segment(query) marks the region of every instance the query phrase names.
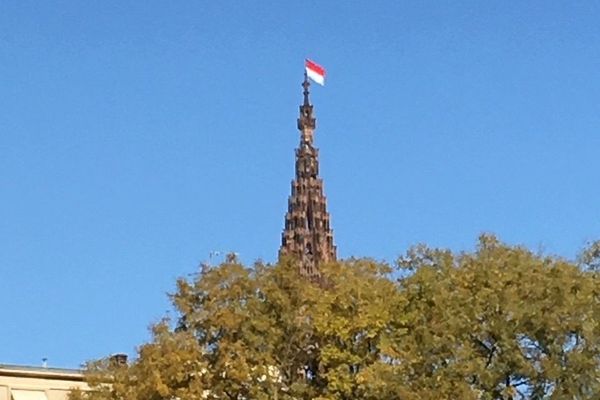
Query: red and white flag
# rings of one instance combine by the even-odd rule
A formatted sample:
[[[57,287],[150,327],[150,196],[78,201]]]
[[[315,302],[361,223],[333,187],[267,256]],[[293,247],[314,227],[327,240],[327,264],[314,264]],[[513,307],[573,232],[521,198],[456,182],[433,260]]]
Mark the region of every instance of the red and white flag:
[[[320,85],[324,85],[325,75],[326,73],[323,67],[308,59],[306,59],[305,63],[306,73],[309,78]]]

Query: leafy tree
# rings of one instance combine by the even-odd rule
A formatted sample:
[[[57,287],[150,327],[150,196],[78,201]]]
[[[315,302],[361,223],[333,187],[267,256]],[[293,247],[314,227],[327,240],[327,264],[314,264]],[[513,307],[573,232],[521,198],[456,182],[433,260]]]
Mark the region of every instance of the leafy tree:
[[[164,399],[354,399],[367,392],[374,366],[381,361],[378,344],[401,297],[394,283],[387,276],[391,270],[387,267],[368,260],[354,260],[322,267],[323,274],[319,282],[311,282],[299,274],[299,270],[293,259],[283,260],[275,266],[256,265],[247,269],[231,256],[224,264],[204,271],[193,280],[179,279],[172,300],[180,318],[171,329],[167,320],[153,327],[153,340],[139,348],[137,359],[130,366],[117,366],[106,359],[90,363],[87,368],[88,380],[94,391],[90,393],[75,393],[72,398],[145,400]]]
[[[138,350],[138,359],[130,365],[121,365],[108,358],[88,363],[86,370],[87,381],[94,391],[84,393],[79,391],[71,394],[71,400],[144,399],[150,400],[157,399],[197,399],[206,398],[211,376],[207,363],[203,359],[203,354],[198,342],[189,332],[173,332],[169,327],[166,320],[152,327],[153,338],[151,342],[140,346]]]
[[[390,400],[465,399],[588,399],[600,396],[600,319],[598,274],[556,257],[539,256],[521,247],[507,246],[492,236],[482,236],[474,253],[456,253],[417,245],[398,261],[395,272],[387,264],[361,259],[323,265],[319,281],[310,281],[300,275],[293,259],[284,259],[274,266],[258,264],[248,269],[231,256],[219,267],[207,269],[193,279],[179,279],[172,300],[179,318],[174,322],[164,321],[154,326],[152,340],[138,348],[138,356],[130,365],[117,365],[108,359],[91,362],[86,370],[93,392],[72,394],[73,400],[244,399]]]
[[[409,379],[419,398],[506,399],[590,399],[600,395],[599,346],[599,286],[596,277],[559,258],[538,256],[523,248],[506,246],[492,236],[482,236],[474,253],[454,256],[450,252],[423,248],[416,249],[398,264],[415,270],[414,274],[401,281],[401,289],[407,300],[404,317],[408,318],[410,335],[397,342],[397,359],[410,361],[410,370],[402,369],[400,379]]]

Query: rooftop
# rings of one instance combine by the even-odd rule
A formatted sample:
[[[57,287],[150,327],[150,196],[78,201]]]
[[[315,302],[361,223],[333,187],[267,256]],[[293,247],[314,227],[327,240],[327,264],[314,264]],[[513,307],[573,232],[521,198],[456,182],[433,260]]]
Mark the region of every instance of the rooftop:
[[[52,379],[83,380],[83,371],[78,369],[55,368],[51,367],[45,367],[29,366],[5,364],[0,364],[0,376],[30,377]]]

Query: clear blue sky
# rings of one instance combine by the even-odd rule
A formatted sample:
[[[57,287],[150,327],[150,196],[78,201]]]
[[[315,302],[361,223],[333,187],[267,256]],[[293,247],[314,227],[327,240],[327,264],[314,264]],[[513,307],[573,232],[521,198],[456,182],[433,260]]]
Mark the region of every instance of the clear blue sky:
[[[46,356],[51,366],[77,367],[83,361],[120,351],[132,354],[135,346],[148,338],[147,326],[171,309],[165,293],[173,290],[175,278],[192,272],[214,250],[239,252],[243,261],[275,261],[293,172],[294,149],[299,139],[296,125],[304,58],[309,56],[328,69],[327,87],[312,90],[318,119],[316,142],[321,151],[321,168],[340,257],[367,256],[391,261],[413,244],[423,242],[456,250],[471,249],[480,232],[494,232],[504,240],[573,259],[585,242],[600,237],[600,22],[599,2],[313,1],[51,1],[4,0],[0,8],[0,362],[39,365]]]

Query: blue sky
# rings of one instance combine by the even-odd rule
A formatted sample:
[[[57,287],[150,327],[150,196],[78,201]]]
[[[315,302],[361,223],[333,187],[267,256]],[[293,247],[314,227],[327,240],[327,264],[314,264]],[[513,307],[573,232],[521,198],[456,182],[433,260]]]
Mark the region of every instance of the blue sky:
[[[327,86],[314,88],[312,96],[318,119],[316,138],[339,256],[367,256],[390,261],[417,242],[469,251],[481,232],[494,232],[505,241],[573,259],[586,241],[600,238],[598,171],[600,167],[600,6],[597,2],[365,1],[244,1],[52,1],[6,0],[0,3],[0,298],[2,310],[0,362],[39,365],[45,356],[51,366],[75,367],[86,360],[121,351],[133,354],[135,346],[148,338],[147,327],[171,309],[166,294],[174,289],[174,279],[194,272],[211,251],[236,251],[245,262],[275,260],[293,172],[294,149],[299,139],[296,124],[305,56],[328,68]]]

